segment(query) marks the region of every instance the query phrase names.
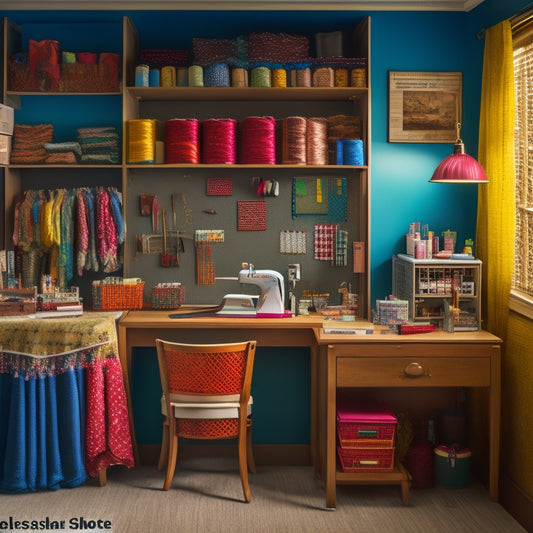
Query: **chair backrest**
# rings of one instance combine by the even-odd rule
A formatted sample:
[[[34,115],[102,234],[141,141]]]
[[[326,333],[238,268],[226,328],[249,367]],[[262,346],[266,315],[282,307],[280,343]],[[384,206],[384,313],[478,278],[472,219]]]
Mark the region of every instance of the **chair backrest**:
[[[250,395],[253,367],[256,347],[256,340],[235,343],[217,344],[188,344],[172,342],[156,339],[156,344],[161,381],[163,392],[170,401],[188,400],[218,402],[236,401],[244,405],[248,402]]]

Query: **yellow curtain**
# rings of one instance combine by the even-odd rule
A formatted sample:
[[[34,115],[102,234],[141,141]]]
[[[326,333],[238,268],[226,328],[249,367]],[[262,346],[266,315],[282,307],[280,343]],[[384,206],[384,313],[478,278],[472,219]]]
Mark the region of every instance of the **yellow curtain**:
[[[488,29],[485,34],[485,42],[479,132],[478,158],[485,170],[489,181],[487,185],[478,185],[478,199],[476,247],[478,256],[483,262],[483,275],[482,298],[484,313],[484,328],[503,339],[506,335],[509,310],[509,298],[514,261],[515,214],[514,122],[515,108],[513,53],[512,37],[510,21],[506,20]]]

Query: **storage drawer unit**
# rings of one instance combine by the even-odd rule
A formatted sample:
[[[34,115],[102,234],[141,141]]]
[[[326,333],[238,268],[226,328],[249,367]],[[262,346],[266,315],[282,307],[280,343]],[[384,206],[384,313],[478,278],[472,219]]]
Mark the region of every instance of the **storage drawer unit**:
[[[453,331],[475,331],[480,329],[480,303],[482,264],[481,260],[457,260],[415,259],[409,255],[400,254],[393,257],[393,293],[398,299],[409,301],[409,319],[413,321],[428,321],[443,329],[445,324],[445,311],[446,303],[451,305],[456,291],[458,311],[453,321]]]

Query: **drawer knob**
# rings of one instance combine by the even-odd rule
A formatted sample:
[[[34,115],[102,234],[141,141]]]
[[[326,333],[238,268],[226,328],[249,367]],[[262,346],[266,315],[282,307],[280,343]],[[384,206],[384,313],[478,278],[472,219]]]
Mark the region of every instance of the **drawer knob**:
[[[423,366],[416,362],[412,362],[405,367],[404,372],[405,377],[412,378],[418,378],[424,376],[429,376],[429,374],[425,372]]]

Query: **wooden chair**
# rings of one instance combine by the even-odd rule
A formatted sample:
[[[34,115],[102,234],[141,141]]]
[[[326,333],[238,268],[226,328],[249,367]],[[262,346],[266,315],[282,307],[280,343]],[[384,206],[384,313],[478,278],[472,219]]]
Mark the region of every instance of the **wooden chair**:
[[[248,468],[255,474],[255,464],[252,451],[251,387],[256,341],[222,344],[183,344],[156,339],[156,344],[163,395],[162,400],[162,412],[165,417],[163,424],[163,438],[158,467],[161,471],[166,461],[167,467],[163,490],[168,490],[171,486],[176,464],[178,449],[178,437],[207,440],[233,438],[238,438],[238,453],[240,477],[246,502],[251,501],[248,483]]]

